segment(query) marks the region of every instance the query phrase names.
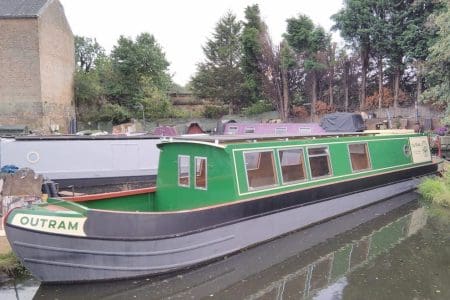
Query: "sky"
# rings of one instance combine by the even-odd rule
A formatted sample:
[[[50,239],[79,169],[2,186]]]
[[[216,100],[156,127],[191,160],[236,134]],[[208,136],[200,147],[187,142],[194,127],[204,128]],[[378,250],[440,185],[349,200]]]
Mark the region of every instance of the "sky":
[[[339,11],[342,6],[342,0],[189,0],[129,0],[125,1],[109,0],[60,0],[65,9],[65,13],[74,34],[87,37],[95,38],[108,53],[113,47],[121,35],[134,38],[142,32],[147,32],[153,34],[163,50],[170,65],[169,69],[174,81],[179,84],[185,85],[195,73],[197,64],[204,60],[202,46],[212,34],[215,26],[221,17],[230,11],[237,15],[238,19],[243,20],[245,7],[249,5],[258,4],[260,8],[262,19],[267,23],[273,42],[278,43],[286,29],[286,19],[304,14],[310,17],[316,25],[320,25],[329,31],[332,25],[330,16]],[[332,36],[335,40],[339,39],[337,33]]]

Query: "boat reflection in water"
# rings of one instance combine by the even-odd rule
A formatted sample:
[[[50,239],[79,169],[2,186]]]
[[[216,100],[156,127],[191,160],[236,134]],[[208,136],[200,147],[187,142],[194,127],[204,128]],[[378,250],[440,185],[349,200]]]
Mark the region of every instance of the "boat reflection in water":
[[[119,299],[138,298],[154,299],[169,298],[193,298],[212,297],[231,299],[286,299],[292,297],[296,299],[310,298],[332,289],[342,281],[348,273],[369,262],[415,233],[426,224],[426,215],[423,209],[418,207],[416,199],[417,195],[413,193],[407,193],[315,226],[290,234],[207,265],[161,277],[102,283],[70,285],[41,285],[34,298],[58,298],[62,299],[97,298]]]

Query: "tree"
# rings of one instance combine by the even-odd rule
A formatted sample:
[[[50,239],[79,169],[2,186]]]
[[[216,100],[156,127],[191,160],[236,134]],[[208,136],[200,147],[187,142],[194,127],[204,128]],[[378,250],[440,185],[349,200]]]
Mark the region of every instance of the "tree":
[[[362,74],[360,92],[360,108],[363,109],[366,96],[367,74],[369,63],[371,44],[370,34],[373,15],[369,5],[371,0],[344,0],[344,8],[340,10],[337,14],[333,15],[332,19],[335,23],[332,29],[339,30],[345,41],[352,45],[360,54],[362,70]]]
[[[198,96],[202,98],[208,98],[220,101],[229,105],[230,113],[239,109],[248,99],[244,94],[244,76],[240,67],[242,54],[241,42],[240,42],[242,24],[236,20],[236,16],[229,11],[225,16],[220,19],[215,28],[212,38],[207,40],[206,45],[202,48],[207,60],[197,65],[197,72],[191,81],[193,92]]]
[[[430,48],[436,35],[436,28],[430,25],[428,20],[430,16],[436,9],[440,8],[440,4],[434,0],[405,0],[406,4],[405,25],[406,27],[401,36],[400,44],[405,53],[405,60],[410,63],[412,63],[416,70],[416,99],[419,100],[422,92],[423,72],[424,63],[430,52]]]
[[[392,23],[388,21],[391,19],[392,11],[390,11],[390,6],[391,2],[388,0],[382,1],[368,1],[368,4],[372,12],[372,16],[369,20],[371,24],[369,34],[371,42],[371,50],[372,54],[377,61],[378,73],[378,109],[382,109],[383,95],[384,95],[383,90],[384,77],[383,68],[383,60],[391,50],[391,44],[390,34],[393,30]]]
[[[431,46],[428,58],[426,64],[426,68],[428,72],[426,80],[429,87],[423,94],[423,98],[427,99],[431,102],[437,103],[447,107],[446,122],[450,122],[449,118],[450,88],[450,0],[446,0],[442,2],[445,5],[443,9],[434,15],[434,23],[437,28],[437,37],[435,43]]]
[[[168,91],[171,86],[171,79],[168,70],[169,64],[162,49],[154,37],[154,36],[148,33],[141,33],[135,40],[121,36],[118,41],[117,45],[112,49],[111,58],[112,68],[115,75],[115,85],[112,96],[119,104],[126,105],[133,107],[138,100],[142,99],[144,89],[149,88],[142,83],[149,85],[154,88],[164,91]]]
[[[245,21],[243,24],[243,29],[241,38],[242,48],[242,56],[241,63],[245,81],[244,85],[252,102],[263,99],[262,80],[263,75],[261,71],[259,63],[261,56],[261,38],[267,30],[266,24],[261,20],[259,6],[256,4],[251,6],[247,6],[245,10]]]
[[[75,57],[76,63],[79,69],[84,72],[89,72],[95,64],[98,57],[105,55],[104,49],[99,44],[96,39],[85,37],[79,36],[75,36],[74,43],[75,41]]]
[[[314,115],[315,111],[316,102],[318,99],[317,93],[319,77],[319,72],[326,69],[325,52],[330,42],[330,38],[328,34],[326,34],[323,28],[319,26],[316,28],[310,18],[305,15],[300,15],[296,18],[291,18],[287,20],[287,31],[284,36],[290,47],[292,47],[302,62],[302,66],[310,75],[312,84],[311,93],[311,114]]]

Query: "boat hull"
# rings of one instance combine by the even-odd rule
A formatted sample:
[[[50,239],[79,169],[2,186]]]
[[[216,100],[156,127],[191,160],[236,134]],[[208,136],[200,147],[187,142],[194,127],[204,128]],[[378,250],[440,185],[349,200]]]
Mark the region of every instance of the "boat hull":
[[[217,259],[245,248],[293,231],[412,190],[416,187],[420,179],[411,179],[349,195],[337,197],[315,203],[266,214],[232,223],[209,227],[189,233],[149,239],[141,238],[131,239],[112,237],[108,238],[82,237],[48,233],[22,228],[6,223],[5,229],[12,248],[21,259],[24,265],[40,280],[46,282],[74,282],[119,279],[164,273],[193,266],[210,260]]]

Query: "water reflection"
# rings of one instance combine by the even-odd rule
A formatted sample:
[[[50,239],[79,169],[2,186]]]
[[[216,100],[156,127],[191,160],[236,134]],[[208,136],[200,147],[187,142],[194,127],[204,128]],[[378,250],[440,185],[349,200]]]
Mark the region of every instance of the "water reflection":
[[[69,285],[41,285],[34,296],[35,299],[159,299],[194,299],[214,297],[218,299],[389,299],[412,298],[450,299],[449,290],[446,286],[450,280],[450,250],[449,239],[439,239],[446,252],[439,254],[438,261],[429,262],[436,250],[436,245],[430,243],[443,228],[434,229],[433,221],[427,220],[427,212],[416,203],[416,194],[406,194],[401,196],[289,235],[280,238],[204,266],[170,275],[154,278],[142,278],[134,280],[104,283]],[[432,281],[422,279],[424,274],[418,275],[413,280],[424,280],[423,284],[413,282],[416,286],[416,293],[409,291],[410,287],[401,281],[411,273],[420,273],[421,269],[437,273]],[[428,266],[438,263],[442,266]],[[406,264],[408,269],[402,269]],[[429,283],[431,288],[425,288]]]

